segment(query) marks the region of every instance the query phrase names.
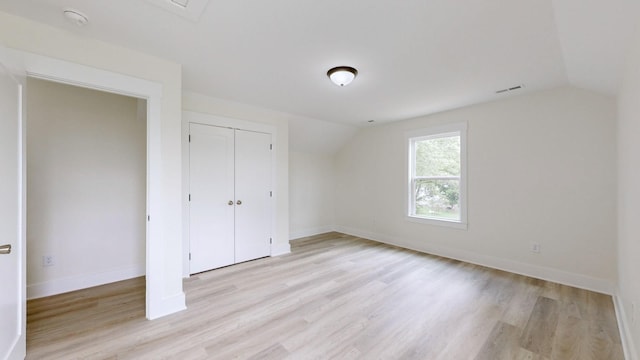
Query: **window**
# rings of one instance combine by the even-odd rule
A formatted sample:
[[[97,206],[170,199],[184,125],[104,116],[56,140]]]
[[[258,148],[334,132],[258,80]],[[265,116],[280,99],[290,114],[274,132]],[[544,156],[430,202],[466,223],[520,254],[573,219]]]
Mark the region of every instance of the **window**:
[[[409,149],[408,210],[409,219],[418,221],[466,228],[466,124],[460,123],[412,132],[407,136]]]

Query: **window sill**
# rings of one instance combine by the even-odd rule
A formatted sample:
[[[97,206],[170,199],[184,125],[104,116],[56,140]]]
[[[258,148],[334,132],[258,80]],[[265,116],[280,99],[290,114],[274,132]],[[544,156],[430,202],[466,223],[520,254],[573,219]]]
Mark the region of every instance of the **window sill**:
[[[440,226],[447,227],[464,230],[467,230],[467,223],[465,222],[452,221],[448,220],[431,218],[427,218],[412,216],[407,215],[406,220],[411,222],[424,224]]]

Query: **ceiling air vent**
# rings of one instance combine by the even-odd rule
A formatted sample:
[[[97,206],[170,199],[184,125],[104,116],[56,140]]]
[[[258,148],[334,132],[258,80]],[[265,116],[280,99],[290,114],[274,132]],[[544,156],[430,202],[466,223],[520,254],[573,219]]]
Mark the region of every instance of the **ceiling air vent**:
[[[498,90],[494,93],[499,94],[505,93],[522,89],[526,86],[522,85],[517,85],[512,87],[511,87],[499,90]]]

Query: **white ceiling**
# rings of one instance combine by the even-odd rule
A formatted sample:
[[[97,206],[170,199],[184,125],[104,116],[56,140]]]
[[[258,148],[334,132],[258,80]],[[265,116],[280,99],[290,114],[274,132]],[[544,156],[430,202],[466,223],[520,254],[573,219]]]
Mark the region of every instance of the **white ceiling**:
[[[198,6],[205,3],[202,14],[182,17],[152,3],[164,0],[0,0],[0,10],[66,29],[75,33],[132,48],[183,64],[183,89],[227,100],[264,107],[309,118],[351,125],[364,125],[371,119],[381,122],[403,119],[499,98],[494,91],[523,83],[526,88],[513,94],[570,84],[615,95],[632,21],[634,0],[400,0],[270,0],[209,0],[190,0]],[[326,70],[337,65],[353,66],[359,70],[359,77],[350,85],[340,89],[326,78]],[[67,22],[62,15],[62,8],[75,8],[87,14],[90,20],[89,26],[79,28]]]

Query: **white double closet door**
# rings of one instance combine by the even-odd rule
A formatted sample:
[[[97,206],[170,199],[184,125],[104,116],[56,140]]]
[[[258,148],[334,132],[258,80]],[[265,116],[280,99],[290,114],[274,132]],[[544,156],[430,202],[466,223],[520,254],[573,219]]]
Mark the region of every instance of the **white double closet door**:
[[[196,273],[270,255],[271,248],[272,216],[272,176],[271,134],[191,123],[190,128],[189,157],[190,181],[190,273]]]

